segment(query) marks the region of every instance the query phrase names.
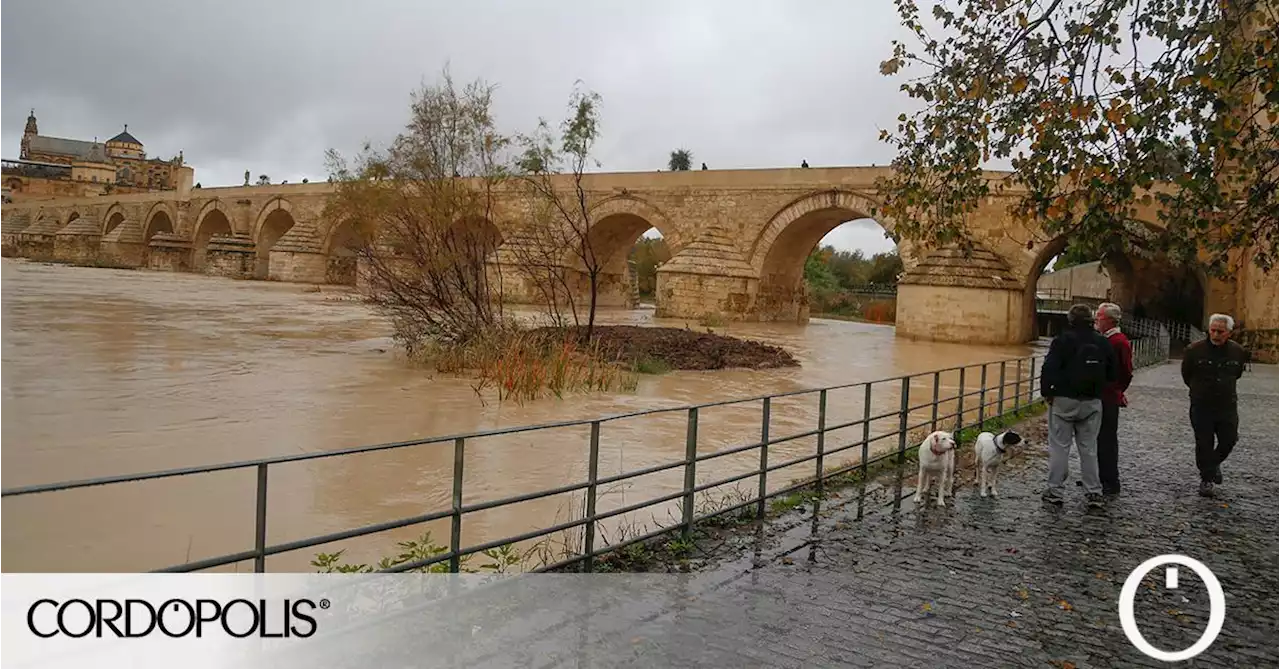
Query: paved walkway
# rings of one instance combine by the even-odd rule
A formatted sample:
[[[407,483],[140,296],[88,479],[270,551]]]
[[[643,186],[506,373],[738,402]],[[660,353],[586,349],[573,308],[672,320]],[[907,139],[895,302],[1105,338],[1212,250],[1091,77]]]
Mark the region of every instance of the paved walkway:
[[[657,666],[706,667],[769,666],[1064,667],[1168,666],[1140,654],[1124,636],[1117,613],[1118,594],[1129,573],[1149,557],[1176,552],[1201,560],[1214,571],[1226,594],[1226,621],[1214,645],[1183,667],[1277,666],[1277,367],[1256,364],[1241,382],[1241,442],[1223,468],[1225,480],[1216,499],[1199,498],[1186,401],[1176,363],[1138,373],[1121,426],[1123,496],[1102,513],[1085,513],[1082,488],[1068,487],[1068,503],[1059,509],[1040,504],[1039,495],[1046,469],[1043,438],[1001,474],[999,500],[980,499],[972,485],[961,488],[953,508],[916,510],[907,498],[895,509],[893,485],[855,500],[823,510],[812,535],[804,522],[770,549],[710,572],[687,577],[664,576],[667,593],[630,596],[624,605],[596,608],[572,621],[548,611],[505,630],[501,644],[476,635],[458,666]],[[1164,568],[1150,572],[1136,601],[1137,621],[1149,642],[1164,650],[1179,650],[1196,642],[1208,620],[1208,596],[1189,568],[1180,570],[1177,590],[1163,588]],[[961,460],[967,474],[971,469],[972,448],[964,444]],[[899,492],[910,495],[915,472],[908,472]]]

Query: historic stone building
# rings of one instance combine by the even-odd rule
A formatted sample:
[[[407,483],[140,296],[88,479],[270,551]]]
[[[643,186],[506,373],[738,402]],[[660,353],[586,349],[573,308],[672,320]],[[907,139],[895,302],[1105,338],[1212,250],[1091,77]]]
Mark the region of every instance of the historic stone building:
[[[49,136],[40,134],[33,109],[26,121],[18,160],[5,160],[3,168],[5,196],[12,200],[43,196],[48,197],[83,196],[116,193],[175,190],[190,186],[193,170],[185,165],[182,153],[170,159],[148,158],[142,142],[128,132],[128,127],[104,143]]]

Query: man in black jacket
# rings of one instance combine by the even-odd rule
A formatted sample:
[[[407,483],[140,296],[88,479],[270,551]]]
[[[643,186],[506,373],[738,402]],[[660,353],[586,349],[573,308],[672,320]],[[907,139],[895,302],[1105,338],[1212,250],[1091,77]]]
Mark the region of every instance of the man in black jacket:
[[[1088,305],[1079,304],[1071,307],[1068,313],[1068,329],[1053,340],[1041,370],[1041,394],[1049,404],[1049,458],[1048,486],[1042,496],[1045,502],[1058,505],[1064,502],[1063,485],[1068,473],[1069,450],[1074,439],[1080,456],[1082,476],[1088,508],[1100,508],[1104,506],[1097,462],[1097,440],[1102,418],[1102,397],[1105,387],[1117,379],[1118,364],[1115,351],[1109,340],[1093,328],[1094,311]]]
[[[1248,351],[1229,339],[1234,326],[1233,318],[1224,314],[1213,314],[1209,320],[1208,338],[1193,343],[1185,350],[1181,368],[1182,378],[1189,389],[1190,403],[1190,419],[1196,442],[1196,462],[1201,481],[1199,492],[1202,496],[1213,497],[1215,484],[1222,483],[1220,464],[1230,454],[1238,439],[1237,381],[1241,377],[1249,358]]]

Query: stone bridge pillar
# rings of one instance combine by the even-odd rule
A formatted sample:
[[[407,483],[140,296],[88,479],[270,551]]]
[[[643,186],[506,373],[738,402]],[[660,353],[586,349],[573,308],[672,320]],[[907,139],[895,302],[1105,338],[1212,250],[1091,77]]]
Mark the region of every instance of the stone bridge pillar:
[[[677,254],[657,268],[656,305],[655,316],[659,318],[701,319],[705,317],[734,321],[755,320],[756,300],[760,282],[756,272],[744,259],[728,233],[714,228],[687,245]]]
[[[100,244],[100,257],[105,261],[113,265],[129,267],[141,267],[147,265],[147,246],[143,237],[143,231],[136,219],[126,219],[103,237]]]
[[[54,215],[49,215],[42,218],[19,234],[17,244],[17,255],[39,262],[45,262],[53,260],[54,254],[54,238],[58,231],[63,227],[59,219]]]
[[[153,270],[183,272],[191,271],[193,264],[193,244],[189,239],[182,235],[172,232],[158,232],[152,236],[148,244],[147,261],[147,267]]]
[[[53,254],[55,261],[79,264],[96,264],[101,237],[101,225],[97,217],[91,214],[86,214],[77,218],[55,234]]]
[[[264,278],[276,281],[319,284],[325,283],[328,270],[328,261],[322,250],[322,242],[313,222],[299,221],[270,248],[268,263],[269,270]]]
[[[246,234],[234,234],[232,235],[215,235],[211,237],[205,251],[206,257],[204,268],[205,274],[241,279],[250,279],[255,278],[257,253],[253,240]]]
[[[903,337],[937,341],[991,345],[1024,343],[1033,336],[1034,320],[1028,321],[1023,286],[1017,281],[1006,262],[986,248],[978,247],[968,259],[958,247],[948,246],[924,255],[915,267],[906,271],[898,287],[896,334]]]
[[[0,256],[9,257],[19,255],[19,248],[20,234],[32,224],[30,211],[19,211],[3,216],[0,220]]]

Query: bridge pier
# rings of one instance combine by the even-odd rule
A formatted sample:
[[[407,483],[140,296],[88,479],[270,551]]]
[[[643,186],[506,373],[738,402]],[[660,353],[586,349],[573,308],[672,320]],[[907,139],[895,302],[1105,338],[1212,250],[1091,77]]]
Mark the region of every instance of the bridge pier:
[[[101,228],[96,218],[86,215],[77,218],[54,235],[53,254],[54,261],[80,264],[92,264],[97,261],[99,244],[101,240]]]
[[[204,273],[238,279],[253,279],[257,268],[257,252],[253,240],[242,233],[230,235],[215,235],[210,238],[205,250]]]
[[[172,232],[159,232],[152,236],[148,244],[147,265],[149,269],[161,271],[188,272],[192,271],[193,247],[192,242],[183,236]]]
[[[959,247],[949,246],[929,253],[913,268],[907,271],[899,283],[896,320],[896,335],[934,341],[994,345],[1023,343],[1033,338],[1034,306],[1029,320],[1025,292],[1005,262],[991,251],[978,247],[967,259]]]
[[[115,266],[142,267],[147,264],[147,253],[148,249],[143,239],[143,232],[137,222],[133,220],[127,220],[118,225],[103,237],[99,245],[99,257]]]

